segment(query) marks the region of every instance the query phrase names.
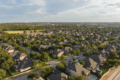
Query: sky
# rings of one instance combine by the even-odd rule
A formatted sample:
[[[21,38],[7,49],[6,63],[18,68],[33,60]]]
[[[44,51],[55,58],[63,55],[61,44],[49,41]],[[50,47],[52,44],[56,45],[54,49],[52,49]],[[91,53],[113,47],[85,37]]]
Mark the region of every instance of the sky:
[[[5,22],[120,22],[120,0],[0,0],[0,23]]]

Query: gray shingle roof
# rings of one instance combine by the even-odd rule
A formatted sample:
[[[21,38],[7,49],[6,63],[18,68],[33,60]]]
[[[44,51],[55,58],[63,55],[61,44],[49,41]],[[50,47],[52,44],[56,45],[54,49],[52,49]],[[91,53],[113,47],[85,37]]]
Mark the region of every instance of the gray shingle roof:
[[[18,65],[15,65],[15,69],[19,71],[20,69],[24,69],[32,66],[31,65],[33,59],[28,59],[26,60],[25,60],[18,62]]]
[[[99,63],[101,63],[107,59],[99,55],[95,54],[88,57]]]
[[[84,68],[81,64],[77,63],[73,64],[75,63],[69,63],[67,67],[66,66],[68,74],[75,76],[76,75],[81,75],[82,74],[83,75],[91,73],[90,72],[90,71]]]
[[[52,74],[49,76],[48,76],[47,80],[67,80],[67,76],[68,77],[66,74],[59,71],[58,75],[56,72],[56,74]],[[57,70],[57,72],[58,72],[58,71]]]
[[[88,69],[93,70],[95,69],[98,64],[98,63],[94,61],[94,60],[90,58],[86,58],[84,61],[85,61],[85,64]]]
[[[63,51],[60,49],[55,49],[54,51],[53,49],[53,54],[57,54],[56,55],[60,53],[61,52]]]

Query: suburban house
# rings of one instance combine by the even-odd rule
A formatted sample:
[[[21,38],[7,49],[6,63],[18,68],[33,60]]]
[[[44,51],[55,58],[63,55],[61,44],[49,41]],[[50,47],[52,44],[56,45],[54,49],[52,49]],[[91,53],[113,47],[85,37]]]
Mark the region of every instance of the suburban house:
[[[83,43],[80,43],[76,45],[78,49],[79,48],[82,46],[84,46],[84,44]]]
[[[89,41],[88,41],[90,45],[95,43],[95,41],[91,40]]]
[[[69,41],[65,39],[64,41],[63,39],[63,43],[68,43]]]
[[[27,39],[22,39],[22,42],[29,42],[29,40]]]
[[[87,75],[85,76],[89,75],[90,71],[84,68],[81,64],[77,63],[73,64],[75,63],[68,63],[67,67],[66,68],[66,72],[70,75],[76,76],[77,75]]]
[[[83,43],[85,46],[89,45],[89,42],[87,41]]]
[[[85,61],[86,68],[89,70],[90,70],[95,73],[102,73],[99,69],[99,64],[92,59],[91,58],[87,58],[83,61]]]
[[[28,55],[26,53],[20,52],[16,50],[15,51],[11,53],[7,53],[11,56],[12,56],[13,60],[16,61],[25,60],[23,59],[28,58]]]
[[[55,43],[55,45],[59,45],[64,43],[62,42],[59,42]]]
[[[15,71],[17,72],[21,72],[25,71],[29,69],[31,69],[31,64],[33,59],[26,59],[28,60],[19,61],[17,65],[13,66],[15,67]]]
[[[47,80],[68,80],[68,75],[67,75],[64,73],[58,70],[57,69],[54,73],[47,77]]]
[[[77,46],[75,45],[73,45],[69,47],[73,48],[71,49],[73,50],[77,48]]]
[[[45,45],[48,47],[53,46],[56,44],[49,43]]]
[[[48,29],[44,31],[47,33],[54,33],[49,29]]]
[[[72,51],[72,48],[70,47],[66,47],[62,49],[64,52],[64,53],[68,53]]]
[[[54,50],[53,51],[53,55],[56,55],[57,57],[61,57],[64,53],[65,52],[60,49],[56,49]]]
[[[39,77],[34,80],[44,80],[40,75]]]
[[[102,55],[99,55],[95,54],[88,57],[94,60],[94,61],[100,64],[101,63],[105,62],[106,60],[106,58],[101,56]]]
[[[7,50],[8,52],[9,53],[14,52],[15,49],[10,45],[5,43],[4,43],[0,46],[2,46],[2,48]]]
[[[40,51],[45,48],[47,48],[47,46],[45,45],[40,45],[36,46],[39,51]]]
[[[109,57],[109,52],[108,52],[104,49],[100,51],[99,50],[99,54],[104,57],[107,58]]]

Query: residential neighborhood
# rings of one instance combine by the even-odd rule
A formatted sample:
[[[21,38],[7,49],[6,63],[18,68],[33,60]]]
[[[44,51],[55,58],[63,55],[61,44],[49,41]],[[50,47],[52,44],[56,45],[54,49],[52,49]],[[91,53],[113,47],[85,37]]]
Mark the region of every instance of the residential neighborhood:
[[[1,35],[0,36],[0,72],[4,73],[6,75],[0,75],[1,79],[2,80],[55,80],[99,80],[104,79],[105,73],[110,72],[111,68],[117,70],[117,67],[119,70],[120,60],[120,36],[117,34],[120,32],[120,28],[118,27],[107,27],[99,28],[99,25],[93,27],[91,24],[91,26],[86,23],[80,26],[61,26],[57,27],[53,26],[45,26],[47,27],[40,26],[40,28],[36,26],[30,28],[34,28],[34,30],[30,29],[31,30],[27,30],[29,25],[25,24],[26,25],[25,29],[21,32],[15,33],[8,33],[4,30],[0,31]],[[15,27],[11,27],[10,30],[15,29]],[[115,77],[120,72],[116,72],[116,73]],[[60,24],[66,25],[67,23],[66,24],[62,23]],[[17,24],[13,24],[13,26],[15,25]],[[18,28],[22,29],[21,27]],[[118,79],[117,76],[116,80]],[[86,27],[83,26],[86,25]]]

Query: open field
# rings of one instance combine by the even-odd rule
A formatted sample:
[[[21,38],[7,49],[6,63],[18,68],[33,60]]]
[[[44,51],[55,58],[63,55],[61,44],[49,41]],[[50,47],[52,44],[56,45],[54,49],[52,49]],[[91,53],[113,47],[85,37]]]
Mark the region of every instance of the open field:
[[[22,33],[24,32],[22,31],[3,31],[10,34]]]
[[[3,31],[10,34],[22,33],[23,33],[24,30],[19,30],[17,31]],[[37,32],[40,31],[44,31],[42,30],[36,30]],[[35,30],[30,30],[33,31]],[[27,30],[26,29],[26,31],[27,31]]]

